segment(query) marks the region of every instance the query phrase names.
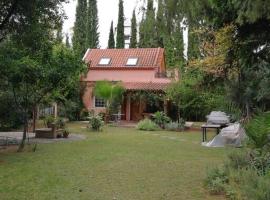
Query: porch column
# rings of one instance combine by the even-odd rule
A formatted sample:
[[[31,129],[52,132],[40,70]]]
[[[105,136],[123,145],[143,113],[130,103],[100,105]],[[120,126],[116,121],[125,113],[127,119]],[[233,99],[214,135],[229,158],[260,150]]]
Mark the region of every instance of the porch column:
[[[126,120],[129,121],[131,120],[131,113],[130,115],[131,107],[131,94],[129,93],[127,93],[126,108]]]

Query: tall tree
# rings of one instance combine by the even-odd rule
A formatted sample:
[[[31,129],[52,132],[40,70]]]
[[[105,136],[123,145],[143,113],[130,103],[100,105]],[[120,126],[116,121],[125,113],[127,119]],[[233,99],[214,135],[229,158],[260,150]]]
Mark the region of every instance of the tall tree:
[[[70,34],[66,33],[65,38],[65,44],[67,48],[70,48],[71,47],[70,42],[69,35]]]
[[[79,56],[82,57],[84,54],[87,48],[86,45],[86,39],[87,35],[86,32],[87,6],[87,0],[78,0],[77,4],[76,13],[76,17],[74,27],[74,31],[73,40],[72,38],[74,52]]]
[[[109,50],[110,49],[114,49],[115,47],[114,31],[113,28],[114,30],[113,24],[113,20],[111,23],[109,36],[108,45]]]
[[[61,20],[59,24],[59,27],[57,28],[56,35],[56,42],[58,43],[62,43],[63,41],[63,21]]]
[[[135,10],[133,10],[133,13],[131,21],[131,33],[130,44],[130,48],[137,48],[137,21],[136,17]]]
[[[148,0],[147,5],[146,15],[145,19],[143,19],[140,25],[140,41],[139,46],[142,47],[157,47],[156,31],[155,16],[155,12],[153,2],[153,0]]]
[[[119,7],[118,16],[117,33],[116,44],[116,48],[123,48],[125,47],[124,30],[124,13],[123,0],[119,0]]]
[[[98,15],[97,4],[96,0],[90,0],[88,1],[87,14],[86,35],[86,47],[89,48],[98,48],[99,44],[99,40],[98,23]]]

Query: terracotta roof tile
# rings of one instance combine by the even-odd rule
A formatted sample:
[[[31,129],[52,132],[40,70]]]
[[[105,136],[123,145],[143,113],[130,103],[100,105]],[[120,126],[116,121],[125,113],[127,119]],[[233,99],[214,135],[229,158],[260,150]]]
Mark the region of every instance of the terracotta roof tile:
[[[112,68],[126,67],[130,67],[131,68],[135,66],[126,66],[126,65],[128,58],[138,58],[138,62],[136,66],[139,67],[156,67],[161,65],[161,59],[164,53],[164,49],[160,48],[138,48],[134,49],[92,49],[87,51],[85,56],[84,57],[84,61],[89,64],[90,68],[93,67],[103,67],[99,65],[99,61],[103,58],[111,58],[111,62],[109,66]]]
[[[124,88],[127,90],[142,90],[159,91],[164,91],[169,85],[169,83],[156,83],[158,82],[154,83],[153,82],[151,83],[137,83],[125,82],[123,83],[122,83]]]

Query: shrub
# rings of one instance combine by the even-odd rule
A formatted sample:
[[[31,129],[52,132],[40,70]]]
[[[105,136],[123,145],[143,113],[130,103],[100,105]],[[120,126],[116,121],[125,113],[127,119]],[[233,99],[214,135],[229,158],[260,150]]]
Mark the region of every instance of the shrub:
[[[156,124],[152,121],[149,119],[145,119],[143,120],[142,120],[138,123],[136,128],[139,130],[149,131],[153,131],[158,130],[158,128],[157,124]]]
[[[102,126],[103,126],[104,123],[101,116],[99,115],[91,115],[90,113],[89,120],[90,128],[95,131],[100,131]]]
[[[270,176],[258,176],[258,174],[253,170],[248,170],[243,172],[242,175],[242,181],[240,182],[244,183],[240,185],[242,195],[246,198],[244,199],[259,200],[269,200],[270,198]]]
[[[233,168],[234,169],[241,169],[246,168],[248,167],[250,162],[250,158],[247,152],[245,151],[234,151],[228,155],[228,163],[229,167]]]
[[[179,121],[179,123],[177,122],[170,122],[165,125],[165,129],[171,131],[173,131],[184,130],[185,126],[185,120],[183,120],[182,117]]]
[[[210,193],[215,194],[220,194],[225,193],[225,189],[226,185],[228,182],[228,176],[224,169],[222,168],[218,168],[216,167],[212,169],[207,171],[207,176],[205,180],[205,184],[208,189],[209,189]]]
[[[261,148],[268,143],[268,136],[270,133],[270,112],[266,112],[268,113],[263,113],[256,116],[252,119],[245,125],[245,129],[248,136],[251,141],[255,146],[257,148]]]
[[[43,119],[43,121],[45,126],[49,128],[51,127],[51,126],[55,121],[55,120],[54,116],[50,115],[49,115],[47,116]]]
[[[165,125],[165,129],[171,131],[178,131],[179,129],[179,124],[176,122],[171,122]]]
[[[163,112],[157,111],[159,112],[154,113],[153,119],[154,117],[154,122],[160,127],[164,129],[166,124],[170,121],[170,118]]]

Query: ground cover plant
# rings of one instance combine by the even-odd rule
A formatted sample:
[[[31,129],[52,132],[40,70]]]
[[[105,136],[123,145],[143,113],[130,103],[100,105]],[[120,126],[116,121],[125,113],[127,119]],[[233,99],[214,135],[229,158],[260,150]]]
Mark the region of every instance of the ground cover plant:
[[[8,152],[0,152],[0,197],[5,200],[16,199],[35,199],[39,200],[56,199],[118,199],[140,200],[163,199],[215,200],[220,199],[224,200],[223,196],[210,196],[203,186],[204,171],[208,166],[220,164],[225,157],[227,149],[208,149],[200,145],[201,135],[199,132],[185,132],[180,134],[176,132],[158,131],[153,132],[147,131],[142,132],[132,128],[105,127],[101,132],[97,133],[86,128],[87,123],[73,123],[67,125],[71,133],[77,133],[86,135],[87,139],[82,141],[51,144],[39,144],[35,153],[29,152],[18,153]]]

